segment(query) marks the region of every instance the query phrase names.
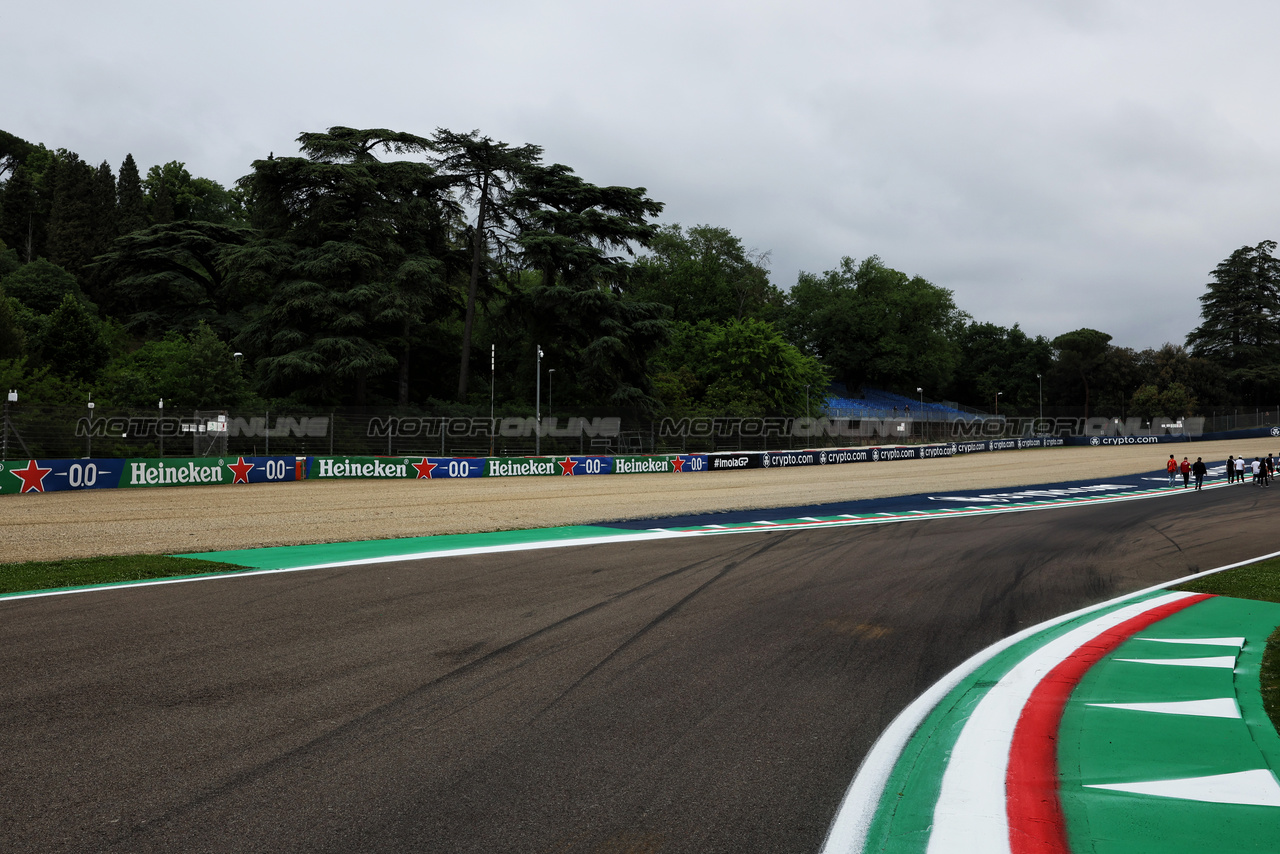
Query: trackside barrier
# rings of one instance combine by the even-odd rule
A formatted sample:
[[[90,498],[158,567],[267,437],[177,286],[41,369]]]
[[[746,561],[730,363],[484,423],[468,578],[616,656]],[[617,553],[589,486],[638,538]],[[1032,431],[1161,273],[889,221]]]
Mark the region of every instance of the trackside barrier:
[[[1142,444],[1186,440],[1184,436],[1168,436],[1004,438],[922,445],[824,449],[618,456],[571,455],[563,456],[471,458],[411,456],[392,457],[330,456],[226,456],[213,458],[23,460],[0,463],[0,494],[90,489],[281,482],[309,479],[442,479],[527,476],[569,476],[650,473],[699,473],[928,459],[989,452],[1080,444],[1105,445]],[[1280,428],[1263,428],[1227,434],[1211,434],[1202,438],[1253,438],[1270,435],[1280,437]]]
[[[0,494],[75,490],[218,484],[240,484],[295,481],[304,470],[295,457],[240,456],[212,458],[118,459],[33,460],[0,462]]]

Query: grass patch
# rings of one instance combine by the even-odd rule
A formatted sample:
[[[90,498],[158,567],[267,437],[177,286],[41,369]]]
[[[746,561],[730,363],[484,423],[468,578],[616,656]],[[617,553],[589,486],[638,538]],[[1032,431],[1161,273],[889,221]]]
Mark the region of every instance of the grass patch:
[[[1173,589],[1182,591],[1213,594],[1237,598],[1280,603],[1280,559],[1271,559],[1208,576],[1178,586]]]
[[[1214,574],[1173,588],[1189,592],[1208,593],[1238,598],[1280,603],[1280,559],[1273,559]],[[1268,639],[1261,666],[1260,679],[1264,708],[1280,733],[1280,627]]]
[[[5,594],[123,582],[227,572],[244,572],[246,567],[230,564],[159,555],[137,555],[100,557],[44,562],[32,562],[0,564],[0,594]]]

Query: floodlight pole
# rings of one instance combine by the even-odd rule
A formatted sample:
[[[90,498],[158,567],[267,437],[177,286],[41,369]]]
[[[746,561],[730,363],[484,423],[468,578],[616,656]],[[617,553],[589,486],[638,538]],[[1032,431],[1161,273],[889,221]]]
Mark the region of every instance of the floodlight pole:
[[[491,392],[490,399],[490,423],[489,427],[490,439],[490,457],[494,456],[494,434],[495,430],[494,417],[494,394],[496,378],[496,344],[491,344],[491,379],[490,388]]]
[[[544,354],[539,344],[535,345],[536,349],[535,366],[536,371],[535,430],[535,456],[540,456],[541,422],[540,408],[541,360]]]
[[[3,406],[3,445],[0,451],[0,461],[5,461],[7,458],[9,439],[9,407],[11,403],[16,403],[18,398],[18,394],[16,389],[9,390]]]
[[[157,429],[159,434],[159,454],[162,459],[164,456],[164,412],[164,399],[160,398],[158,403],[159,415],[159,421],[157,425]]]
[[[1039,420],[1043,423],[1043,391],[1042,374],[1037,372],[1038,387]],[[1039,429],[1043,429],[1043,424],[1037,425]]]
[[[90,398],[87,404],[88,414],[88,428],[86,431],[86,452],[85,459],[91,458],[92,424],[93,413],[95,406],[90,394]]]
[[[923,392],[922,387],[917,387],[917,392],[919,396],[919,415],[922,419],[922,439],[927,440],[927,436],[925,436],[926,423],[923,419]]]

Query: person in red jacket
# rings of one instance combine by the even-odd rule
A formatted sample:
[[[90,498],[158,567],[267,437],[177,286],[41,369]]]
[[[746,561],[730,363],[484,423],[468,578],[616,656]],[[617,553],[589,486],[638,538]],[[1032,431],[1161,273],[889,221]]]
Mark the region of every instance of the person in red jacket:
[[[1175,485],[1175,480],[1178,470],[1178,466],[1174,455],[1171,454],[1166,464],[1166,468],[1169,478],[1169,486],[1171,487]]]
[[[1182,475],[1184,489],[1189,486],[1191,467],[1187,457],[1184,457],[1180,465],[1180,471]]]
[[[1195,476],[1196,484],[1195,489],[1200,490],[1203,485],[1204,479],[1207,473],[1207,467],[1203,461],[1202,457],[1198,457],[1196,462],[1192,466],[1192,472]]]

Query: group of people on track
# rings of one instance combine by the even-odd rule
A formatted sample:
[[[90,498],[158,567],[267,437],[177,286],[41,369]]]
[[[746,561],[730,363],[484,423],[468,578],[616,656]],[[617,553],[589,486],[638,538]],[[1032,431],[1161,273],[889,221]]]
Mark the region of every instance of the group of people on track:
[[[1269,487],[1270,481],[1274,478],[1276,469],[1276,459],[1271,453],[1264,458],[1255,457],[1251,462],[1247,462],[1244,457],[1229,456],[1226,462],[1227,483],[1244,483],[1247,472],[1252,474],[1252,483],[1264,487]],[[1195,489],[1200,490],[1207,472],[1207,467],[1199,456],[1194,464],[1184,457],[1180,464],[1172,453],[1166,463],[1166,469],[1169,476],[1169,486],[1175,486],[1179,474],[1183,479],[1183,488],[1189,487],[1191,475],[1195,475]]]

